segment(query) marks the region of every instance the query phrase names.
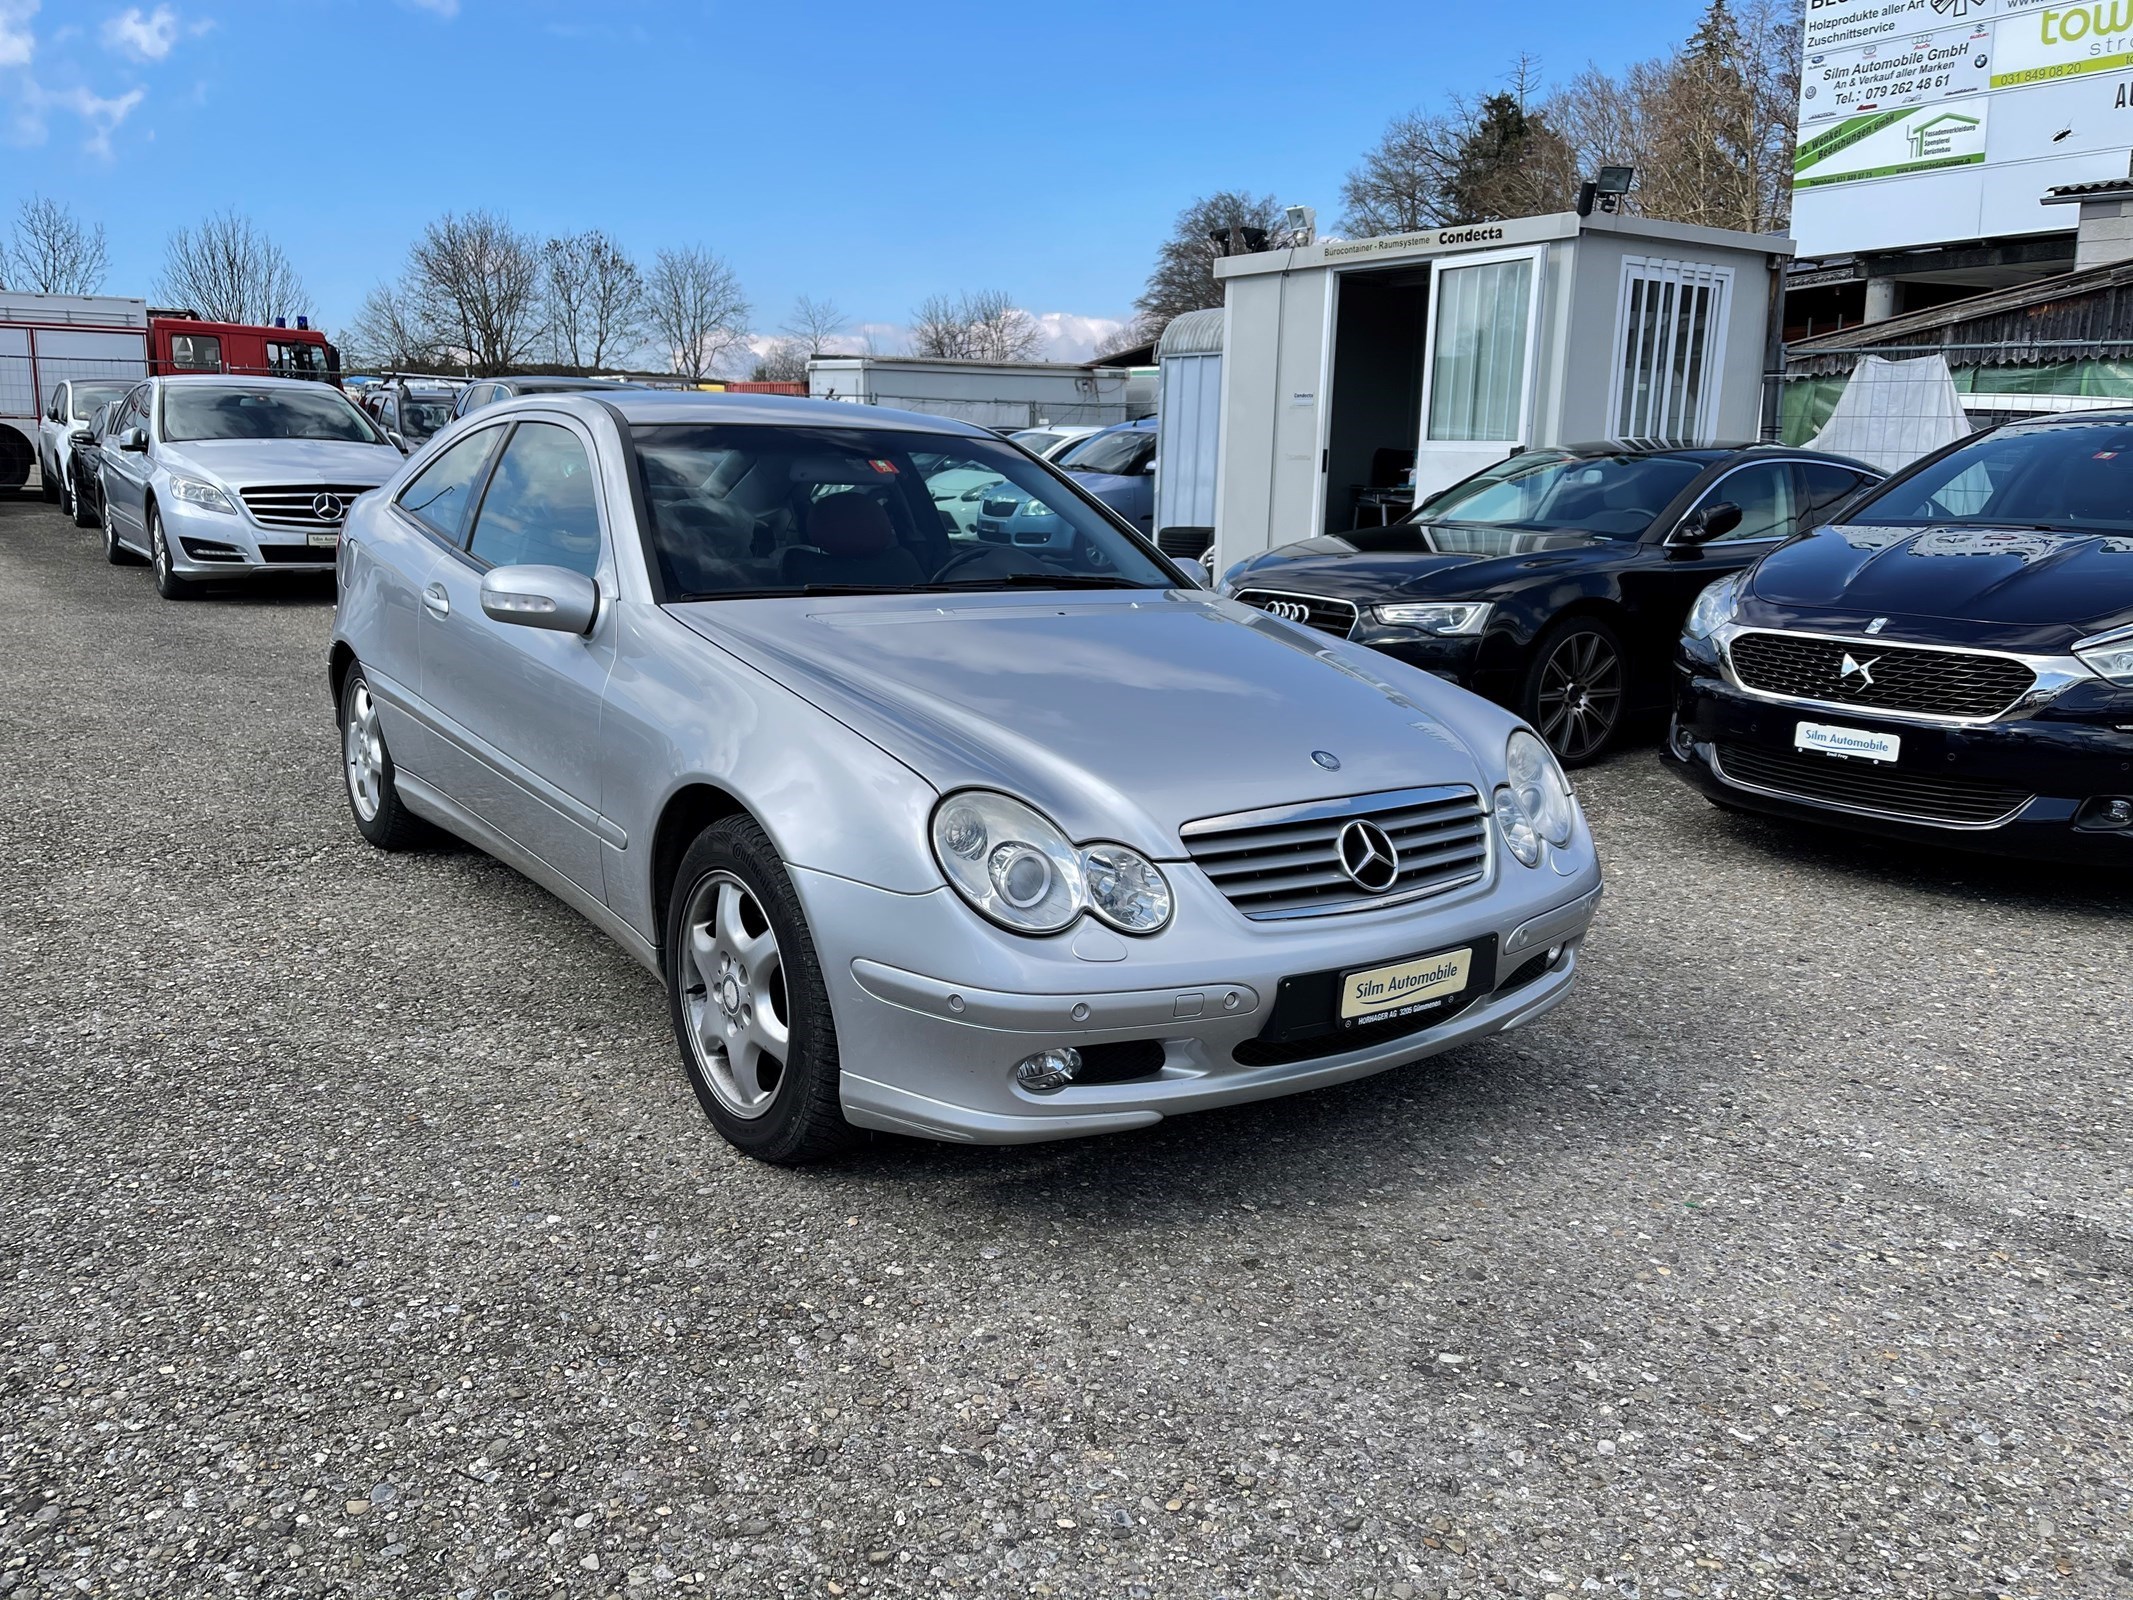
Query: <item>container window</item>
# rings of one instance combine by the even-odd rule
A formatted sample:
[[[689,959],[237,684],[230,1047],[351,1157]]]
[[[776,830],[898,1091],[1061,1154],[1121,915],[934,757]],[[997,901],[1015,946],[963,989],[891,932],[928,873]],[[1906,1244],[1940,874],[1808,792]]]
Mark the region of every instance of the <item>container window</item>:
[[[1522,433],[1531,313],[1532,259],[1524,258],[1441,270],[1432,354],[1428,439],[1449,442],[1518,442]]]

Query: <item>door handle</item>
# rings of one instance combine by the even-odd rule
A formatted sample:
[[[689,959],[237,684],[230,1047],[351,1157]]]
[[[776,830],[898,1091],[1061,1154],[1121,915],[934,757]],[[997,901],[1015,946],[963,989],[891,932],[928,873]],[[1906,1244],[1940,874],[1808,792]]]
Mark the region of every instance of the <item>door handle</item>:
[[[427,586],[422,593],[422,604],[433,615],[440,618],[448,617],[451,610],[449,596],[442,585],[433,583]]]

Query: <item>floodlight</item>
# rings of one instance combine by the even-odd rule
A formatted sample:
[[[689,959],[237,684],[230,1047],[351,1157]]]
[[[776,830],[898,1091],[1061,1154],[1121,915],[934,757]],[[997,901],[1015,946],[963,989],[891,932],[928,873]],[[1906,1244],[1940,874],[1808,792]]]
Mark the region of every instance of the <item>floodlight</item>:
[[[1602,196],[1617,197],[1629,193],[1634,181],[1634,167],[1626,165],[1613,166],[1602,166],[1599,170],[1596,181],[1597,193]]]

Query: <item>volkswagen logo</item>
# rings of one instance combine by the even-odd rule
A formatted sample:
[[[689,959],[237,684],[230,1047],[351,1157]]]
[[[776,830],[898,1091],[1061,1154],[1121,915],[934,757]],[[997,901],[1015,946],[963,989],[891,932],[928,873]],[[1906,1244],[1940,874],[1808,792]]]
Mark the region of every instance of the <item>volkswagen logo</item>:
[[[1309,607],[1300,601],[1276,599],[1259,602],[1261,609],[1271,615],[1294,622],[1305,623],[1309,622]]]
[[[1349,822],[1340,832],[1337,843],[1340,864],[1348,877],[1359,887],[1372,894],[1381,894],[1392,888],[1399,874],[1399,854],[1386,832],[1375,822],[1359,819]]]
[[[345,514],[345,504],[339,496],[331,493],[319,493],[311,503],[312,513],[322,522],[339,522]]]

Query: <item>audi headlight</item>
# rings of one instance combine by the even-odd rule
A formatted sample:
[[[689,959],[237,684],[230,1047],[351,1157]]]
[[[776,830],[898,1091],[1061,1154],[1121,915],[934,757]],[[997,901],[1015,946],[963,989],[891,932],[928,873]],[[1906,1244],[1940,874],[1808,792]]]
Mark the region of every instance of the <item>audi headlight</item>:
[[[1470,636],[1482,633],[1493,609],[1492,603],[1483,602],[1450,602],[1416,603],[1403,602],[1374,606],[1373,613],[1379,623],[1415,627],[1437,636]]]
[[[1687,637],[1700,640],[1709,638],[1716,629],[1732,619],[1736,610],[1744,572],[1735,572],[1710,584],[1701,591],[1688,614],[1684,630]]]
[[[2133,629],[2121,629],[2075,643],[2074,654],[2097,675],[2117,685],[2133,687]]]
[[[169,481],[168,492],[174,500],[205,509],[234,514],[236,508],[221,488],[209,482],[173,474]]]
[[[1552,751],[1539,737],[1523,728],[1512,732],[1507,743],[1506,760],[1510,788],[1521,811],[1531,819],[1540,837],[1557,848],[1568,844],[1574,827],[1577,806],[1571,787]]]

